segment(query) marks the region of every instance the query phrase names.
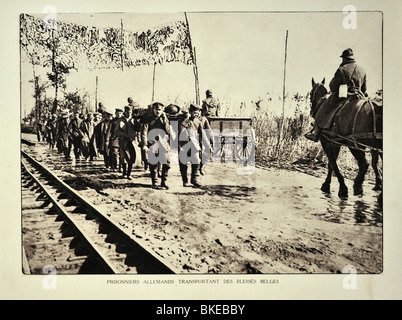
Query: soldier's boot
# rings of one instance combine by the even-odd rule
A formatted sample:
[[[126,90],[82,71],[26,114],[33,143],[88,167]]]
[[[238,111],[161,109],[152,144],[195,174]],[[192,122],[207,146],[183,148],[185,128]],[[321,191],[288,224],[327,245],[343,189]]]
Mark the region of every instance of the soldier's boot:
[[[161,170],[161,165],[162,164],[158,163],[157,168],[157,174],[158,178],[161,178],[162,177]]]
[[[156,175],[156,171],[152,170],[151,169],[151,174],[152,188],[154,189],[158,189],[158,184],[157,186],[158,181]]]
[[[203,166],[205,166],[201,163],[199,166],[199,171],[201,175],[204,175],[205,174],[203,170]]]
[[[183,187],[188,187],[188,183],[187,170],[187,165],[184,165],[180,163],[180,172],[182,179],[183,183]]]
[[[165,165],[162,166],[161,181],[161,187],[165,189],[169,189],[168,185],[166,184],[168,173],[169,168]]]
[[[197,179],[198,175],[199,165],[197,164],[192,164],[191,167],[191,184],[195,187],[199,188],[202,186],[198,183]]]
[[[323,130],[314,125],[314,129],[310,132],[306,134],[305,135],[306,138],[312,141],[317,142],[319,139],[322,131]]]
[[[128,164],[127,173],[127,178],[128,180],[132,180],[132,178],[130,177],[132,169],[133,164],[131,163]]]
[[[122,168],[123,172],[121,178],[124,178],[126,176],[127,172],[127,165],[126,164],[122,164]]]

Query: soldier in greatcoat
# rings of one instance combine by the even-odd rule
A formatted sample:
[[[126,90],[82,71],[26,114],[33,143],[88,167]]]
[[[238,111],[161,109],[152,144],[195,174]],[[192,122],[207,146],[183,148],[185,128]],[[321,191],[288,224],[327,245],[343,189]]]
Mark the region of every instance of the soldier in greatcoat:
[[[170,133],[170,125],[169,120],[164,112],[164,105],[159,102],[154,102],[152,105],[152,113],[145,117],[142,129],[141,140],[142,149],[148,154],[149,167],[151,175],[152,188],[156,189],[160,188],[167,189],[169,188],[166,182],[167,180],[168,172],[170,168],[170,157],[169,153],[170,149],[169,145]],[[157,184],[157,172],[158,164],[162,164],[161,181],[160,187]]]
[[[115,129],[114,134],[118,137],[119,141],[120,155],[120,161],[122,164],[123,171],[122,178],[127,177],[127,179],[131,180],[131,173],[133,164],[136,159],[136,155],[135,150],[133,145],[133,141],[136,136],[136,128],[135,128],[132,116],[132,110],[130,106],[125,106],[123,116],[119,120]]]
[[[93,160],[96,155],[95,148],[97,147],[95,146],[94,131],[95,125],[93,119],[93,113],[88,113],[86,118],[81,124],[80,128],[83,135],[82,139],[81,140],[81,150],[82,154],[86,161],[89,158],[90,161],[94,161]]]
[[[56,133],[59,145],[61,151],[64,155],[66,160],[71,160],[70,153],[71,149],[70,138],[69,124],[68,119],[69,119],[69,115],[67,112],[63,112],[65,113],[62,113],[56,127]]]
[[[200,106],[191,103],[189,110],[189,114],[179,122],[179,166],[184,188],[188,186],[188,177],[187,173],[189,164],[191,165],[191,176],[190,183],[196,187],[201,187],[197,180],[200,162],[200,155],[202,139],[202,124],[199,115],[201,110]]]
[[[334,76],[329,85],[331,93],[322,104],[315,116],[315,125],[313,131],[305,135],[305,137],[315,142],[318,141],[322,131],[331,127],[333,118],[337,109],[335,105],[342,100],[347,98],[339,98],[339,91],[340,85],[347,85],[347,91],[348,97],[357,95],[360,93],[365,95],[367,90],[366,73],[364,69],[358,65],[357,66],[354,56],[353,51],[351,48],[344,50],[341,56],[342,62],[336,71]]]
[[[82,120],[79,117],[79,113],[75,111],[74,116],[74,117],[70,122],[69,126],[69,130],[71,134],[71,140],[73,147],[74,154],[76,161],[80,161],[81,151],[81,140],[83,135],[80,128]]]
[[[109,141],[110,163],[112,171],[115,171],[118,167],[120,171],[120,169],[119,162],[120,164],[119,157],[120,159],[119,148],[119,139],[117,135],[115,134],[115,130],[119,122],[119,120],[122,116],[124,111],[120,108],[116,108],[115,111],[115,116],[111,121],[110,130],[108,133]]]
[[[49,118],[46,124],[47,136],[47,141],[50,149],[54,149],[56,136],[56,128],[57,116],[56,114],[52,114]]]
[[[105,109],[103,113],[103,118],[99,124],[99,145],[98,147],[99,153],[103,155],[105,167],[108,169],[111,165],[111,157],[109,145],[110,137],[112,122],[113,114],[106,109]]]

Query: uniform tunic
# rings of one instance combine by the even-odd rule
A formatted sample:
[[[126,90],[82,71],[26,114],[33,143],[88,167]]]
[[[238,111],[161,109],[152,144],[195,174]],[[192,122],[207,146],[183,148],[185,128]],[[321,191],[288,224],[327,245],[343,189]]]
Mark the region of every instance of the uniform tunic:
[[[149,167],[151,174],[152,184],[155,185],[156,181],[156,173],[158,164],[162,164],[162,181],[166,181],[168,172],[170,168],[169,142],[170,136],[170,124],[168,118],[164,112],[161,116],[157,117],[153,114],[146,115],[144,118],[144,122],[142,127],[141,140],[141,145],[149,147],[148,154]],[[150,135],[152,130],[159,129],[163,134],[158,137],[154,137],[154,138]],[[159,144],[159,148],[155,149],[157,143]],[[163,147],[163,152],[158,149]]]
[[[330,83],[330,87],[331,93],[318,110],[315,117],[315,122],[316,126],[322,129],[328,129],[331,127],[333,118],[341,102],[345,101],[345,98],[339,98],[339,87],[342,83],[348,85],[348,93],[353,94],[359,91],[366,94],[367,87],[366,78],[366,74],[363,68],[362,68],[356,64],[355,60],[349,60],[343,62],[339,67]]]
[[[209,97],[204,100],[203,99],[202,110],[202,115],[206,117],[212,117],[219,116],[220,105],[218,101],[214,98],[213,97]]]
[[[120,159],[121,163],[127,163],[131,164],[135,162],[136,158],[136,155],[134,147],[132,143],[136,136],[136,132],[132,117],[128,119],[123,116],[119,120],[115,128],[114,134],[118,137],[120,150]]]

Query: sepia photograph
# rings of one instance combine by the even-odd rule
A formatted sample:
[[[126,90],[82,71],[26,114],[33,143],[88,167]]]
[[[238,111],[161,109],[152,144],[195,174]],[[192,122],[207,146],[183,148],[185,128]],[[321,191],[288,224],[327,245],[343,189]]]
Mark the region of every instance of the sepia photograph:
[[[160,288],[164,295],[182,286],[181,296],[191,288],[254,290],[276,287],[283,296],[290,275],[305,282],[320,276],[337,282],[340,290],[351,292],[356,289],[358,277],[382,277],[386,271],[385,223],[392,224],[384,199],[390,199],[394,187],[384,189],[383,184],[392,183],[383,173],[393,168],[384,166],[383,151],[388,139],[383,136],[383,127],[390,128],[383,118],[383,101],[391,103],[385,87],[387,76],[384,54],[386,15],[380,8],[343,5],[330,10],[296,9],[245,9],[241,6],[222,9],[188,8],[137,10],[131,7],[113,8],[60,6],[50,3],[42,6],[19,7],[15,17],[14,43],[18,51],[16,73],[19,107],[15,106],[17,142],[14,161],[17,174],[17,210],[13,210],[18,261],[12,268],[29,283],[39,283],[45,289],[55,289],[70,279],[98,281],[113,292],[123,287]],[[168,314],[173,311],[164,305],[158,312]]]
[[[113,13],[65,14],[51,12],[47,15],[20,14],[21,67],[22,237],[25,273],[42,274],[44,266],[53,265],[57,273],[222,273],[226,274],[307,273],[342,273],[344,268],[355,268],[357,273],[381,273],[382,269],[382,18],[381,12],[351,12],[349,22],[344,12],[298,13],[241,12],[156,14]]]

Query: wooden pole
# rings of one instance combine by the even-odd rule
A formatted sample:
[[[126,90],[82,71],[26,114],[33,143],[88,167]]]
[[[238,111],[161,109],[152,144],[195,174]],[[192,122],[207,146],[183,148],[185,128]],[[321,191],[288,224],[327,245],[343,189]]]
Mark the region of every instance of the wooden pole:
[[[121,65],[122,71],[124,71],[124,67],[123,50],[124,46],[123,39],[123,22],[121,17],[121,38],[120,47],[121,61]]]
[[[152,96],[152,100],[150,101],[154,102],[154,98],[155,82],[155,76],[156,66],[156,62],[154,62],[153,75],[153,81]]]
[[[194,46],[194,64],[193,69],[195,77],[195,81],[196,99],[196,104],[199,105],[200,103],[199,85],[198,74],[198,70],[196,62],[196,50]]]
[[[186,13],[184,13],[187,27],[189,35],[189,43],[191,55],[193,63],[193,70],[195,78],[195,82],[196,100],[196,104],[199,104],[200,102],[199,91],[199,87],[198,70],[196,62],[196,56],[195,49],[192,45],[190,29]]]
[[[98,100],[98,76],[96,76],[96,83],[95,98],[95,112],[97,112]]]
[[[285,45],[285,50],[284,67],[283,86],[282,104],[283,104],[282,108],[281,125],[279,132],[277,145],[276,150],[276,157],[280,156],[279,155],[280,144],[282,139],[284,127],[284,113],[285,109],[286,91],[286,73],[287,53],[288,33],[288,29],[286,32]]]

